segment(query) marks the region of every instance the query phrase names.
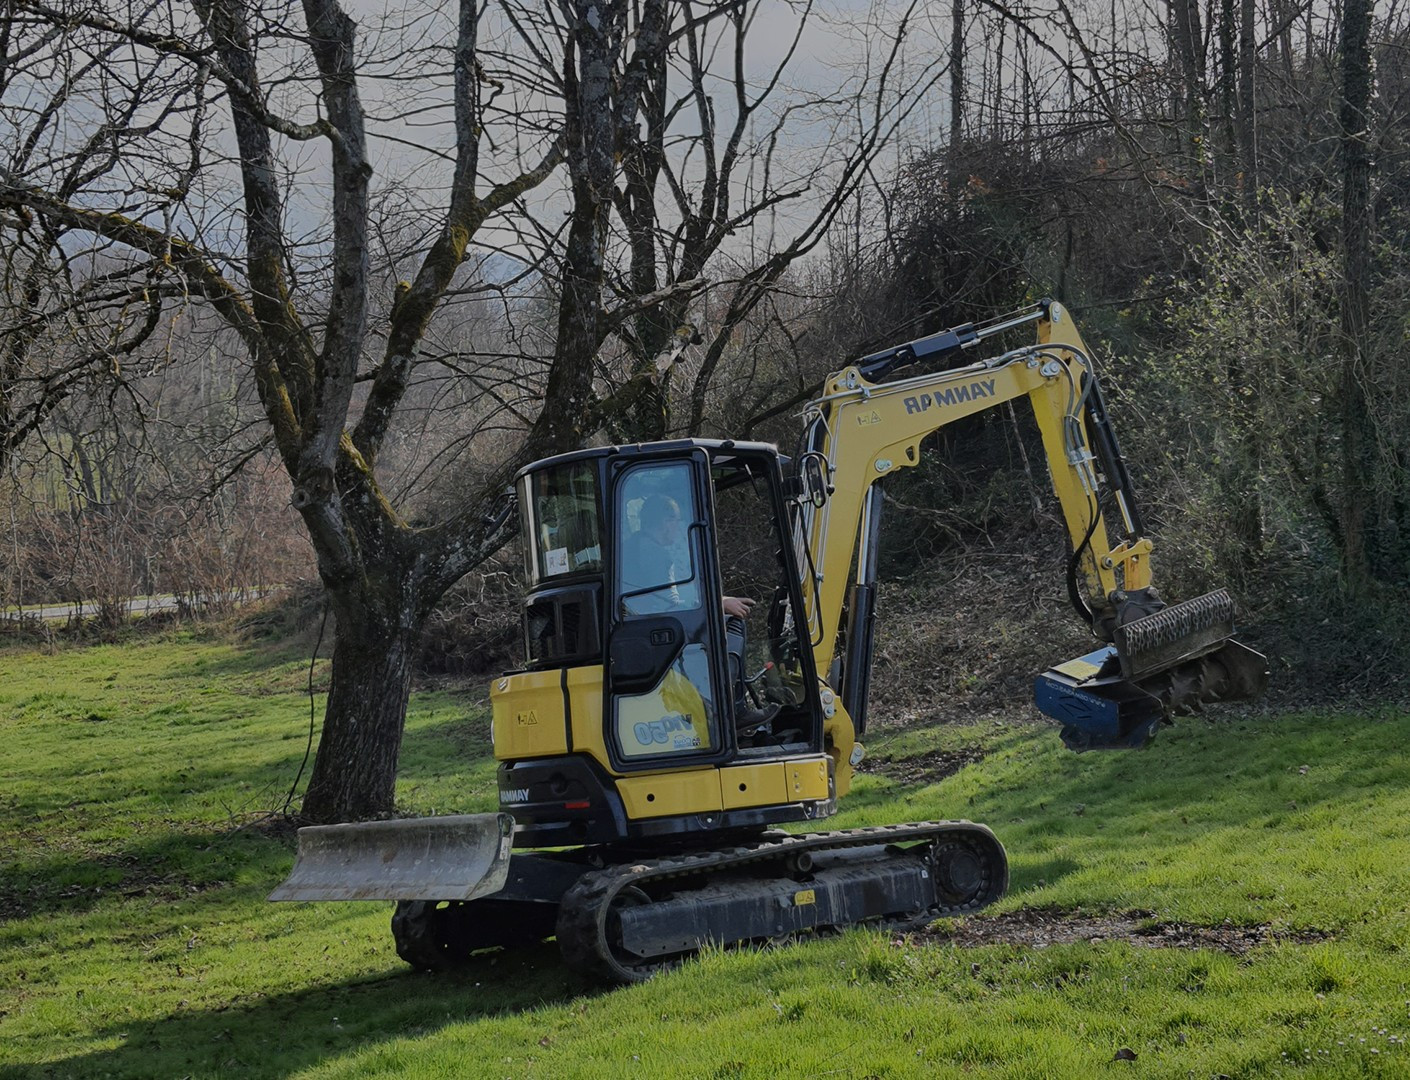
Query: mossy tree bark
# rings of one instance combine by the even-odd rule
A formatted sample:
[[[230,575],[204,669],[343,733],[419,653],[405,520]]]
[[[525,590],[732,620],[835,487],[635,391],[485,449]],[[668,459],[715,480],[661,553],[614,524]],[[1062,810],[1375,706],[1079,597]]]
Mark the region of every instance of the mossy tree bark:
[[[369,611],[365,605],[339,605],[338,632],[332,660],[332,677],[321,742],[303,802],[303,817],[320,822],[355,821],[384,816],[394,805],[396,780],[419,632],[413,612]]]

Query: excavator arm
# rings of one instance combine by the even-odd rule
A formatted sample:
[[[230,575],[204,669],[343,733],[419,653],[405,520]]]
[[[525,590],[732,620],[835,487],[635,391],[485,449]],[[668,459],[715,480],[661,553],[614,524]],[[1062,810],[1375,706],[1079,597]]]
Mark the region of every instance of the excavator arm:
[[[1232,641],[1232,601],[1222,592],[1168,607],[1152,587],[1151,552],[1088,347],[1062,305],[1048,301],[981,326],[967,325],[864,358],[830,377],[812,407],[799,471],[803,481],[795,538],[808,581],[806,618],[818,671],[828,673],[858,738],[864,732],[870,674],[882,481],[893,472],[919,464],[922,441],[949,423],[1024,398],[1034,414],[1070,541],[1067,588],[1074,607],[1106,647],[1041,676],[1036,697],[1041,710],[1065,722],[1064,740],[1075,749],[1145,745],[1161,720],[1207,701],[1257,696],[1267,678],[1263,658]],[[1036,326],[1036,343],[981,360],[909,377],[892,375],[917,361],[946,363],[990,336],[1028,323]]]

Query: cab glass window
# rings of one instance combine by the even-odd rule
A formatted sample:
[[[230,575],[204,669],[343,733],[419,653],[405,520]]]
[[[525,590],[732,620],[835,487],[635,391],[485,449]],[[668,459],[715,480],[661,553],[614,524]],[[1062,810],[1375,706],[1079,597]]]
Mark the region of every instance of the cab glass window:
[[[720,746],[721,705],[714,686],[708,642],[710,617],[703,605],[704,568],[701,523],[705,517],[697,500],[693,479],[695,471],[690,461],[675,460],[633,466],[617,478],[613,525],[618,540],[616,573],[618,614],[624,628],[633,624],[659,627],[664,635],[683,634],[679,648],[655,686],[638,693],[615,692],[611,707],[618,751],[628,761],[713,754]]]
[[[596,472],[591,463],[574,463],[534,472],[521,481],[520,501],[525,537],[526,572],[531,584],[536,585],[544,579],[569,574],[602,571],[600,504]]]
[[[753,709],[779,703],[787,708],[805,706],[810,689],[802,669],[802,652],[811,645],[800,639],[790,600],[790,570],[785,558],[785,544],[792,543],[781,534],[763,464],[739,458],[716,471],[714,500],[716,532],[725,593],[754,599],[756,603],[741,621],[743,632],[733,631],[743,648],[731,652],[731,664],[738,664],[736,677],[743,677],[745,704]]]
[[[713,699],[707,652],[702,644],[687,644],[657,687],[643,694],[619,696],[616,705],[617,739],[623,756],[629,759],[708,752],[718,745],[719,708]]]
[[[699,608],[701,604],[699,530],[690,528],[699,518],[691,481],[691,468],[685,461],[635,468],[621,479],[617,503],[618,567],[619,595],[624,616],[653,614]]]

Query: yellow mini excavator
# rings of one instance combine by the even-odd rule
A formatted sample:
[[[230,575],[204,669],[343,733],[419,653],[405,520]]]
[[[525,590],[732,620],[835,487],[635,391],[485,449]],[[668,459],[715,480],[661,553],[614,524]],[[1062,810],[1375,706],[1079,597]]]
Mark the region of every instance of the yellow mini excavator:
[[[1034,412],[1069,535],[1068,591],[1103,646],[1038,676],[1035,699],[1074,750],[1142,747],[1170,717],[1208,702],[1253,698],[1267,682],[1265,659],[1233,639],[1233,603],[1224,591],[1167,607],[1151,587],[1150,552],[1089,352],[1062,305],[1051,300],[983,325],[966,325],[863,358],[827,380],[792,459],[759,442],[689,440],[589,449],[530,464],[516,478],[527,582],[524,667],[495,680],[491,693],[500,813],[300,829],[297,864],[271,900],[397,900],[391,924],[398,954],[417,968],[439,969],[463,962],[478,951],[555,937],[569,966],[606,981],[637,981],[711,943],[757,942],[860,924],[903,927],[982,908],[1005,893],[1005,851],[988,827],[964,821],[936,821],[837,831],[781,832],[784,822],[811,827],[833,814],[864,754],[883,478],[918,463],[924,437],[963,417],[1024,397]],[[1038,342],[972,363],[963,355],[988,337],[1027,324],[1036,327]]]

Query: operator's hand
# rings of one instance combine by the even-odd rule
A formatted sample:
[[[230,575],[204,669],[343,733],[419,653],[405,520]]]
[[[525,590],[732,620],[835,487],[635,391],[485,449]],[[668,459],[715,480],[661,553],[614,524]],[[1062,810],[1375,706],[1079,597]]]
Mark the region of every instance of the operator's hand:
[[[725,615],[743,618],[747,617],[755,603],[753,599],[744,597],[723,596],[722,601],[722,606]]]

